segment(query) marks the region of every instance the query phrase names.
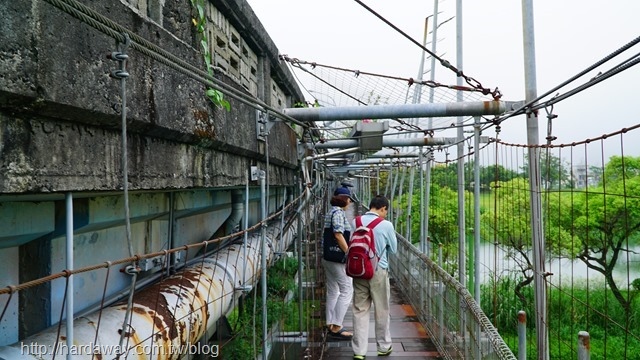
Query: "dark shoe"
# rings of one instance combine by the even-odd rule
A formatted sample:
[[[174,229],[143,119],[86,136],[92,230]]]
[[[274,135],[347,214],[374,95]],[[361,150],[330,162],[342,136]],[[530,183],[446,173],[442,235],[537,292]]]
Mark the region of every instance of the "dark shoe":
[[[393,349],[391,345],[388,350],[384,351],[378,350],[377,355],[380,356],[389,356],[392,352]]]
[[[345,341],[351,340],[353,336],[352,334],[345,334],[346,330],[342,328],[336,332],[330,331],[328,333],[329,337],[336,340]]]

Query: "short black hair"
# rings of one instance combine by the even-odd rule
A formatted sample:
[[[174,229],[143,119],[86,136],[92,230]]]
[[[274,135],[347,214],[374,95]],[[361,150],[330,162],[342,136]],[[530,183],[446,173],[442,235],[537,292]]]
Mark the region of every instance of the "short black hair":
[[[375,197],[371,199],[369,206],[370,209],[382,209],[386,207],[387,207],[388,210],[389,205],[389,201],[385,196],[381,195],[376,195]]]

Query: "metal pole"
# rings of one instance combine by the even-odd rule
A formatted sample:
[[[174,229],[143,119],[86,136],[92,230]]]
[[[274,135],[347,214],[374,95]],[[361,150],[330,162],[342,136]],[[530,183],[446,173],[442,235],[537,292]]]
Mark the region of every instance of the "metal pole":
[[[477,304],[481,304],[480,295],[480,263],[479,259],[480,247],[480,167],[480,117],[474,117],[474,124],[474,240],[473,253],[470,258],[473,262],[474,284],[473,282],[474,297]],[[481,333],[480,324],[476,322],[475,325],[476,338],[481,338]],[[480,353],[480,346],[475,346],[476,354],[477,359],[481,358]]]
[[[172,249],[174,242],[174,228],[175,214],[174,210],[175,206],[175,194],[172,190],[169,195],[169,207],[168,230],[168,241],[166,249]],[[175,261],[173,260],[175,257],[175,253],[171,253],[165,261],[167,261],[166,272],[166,276],[171,276],[171,270]]]
[[[422,88],[423,88],[422,83],[424,72],[424,65],[425,61],[426,53],[425,51],[421,51],[421,59],[418,72],[417,79],[417,84],[414,90],[412,102],[413,104],[417,104],[421,102]],[[422,46],[426,47],[427,43],[428,31],[428,27],[429,17],[434,15],[430,15],[425,18],[424,32]],[[419,117],[410,121],[417,125],[419,121]],[[411,133],[407,133],[405,137],[411,137],[414,135]],[[416,138],[418,135],[416,132],[415,134]],[[431,128],[431,126],[428,127]]]
[[[285,213],[284,209],[286,201],[287,192],[287,188],[285,186],[283,189],[282,208],[283,210],[281,214],[280,231],[280,241],[284,240],[283,239],[284,219]]]
[[[402,199],[403,190],[407,169],[408,168],[404,167],[402,169],[402,174],[398,190],[398,201],[400,202]],[[396,217],[394,221],[394,228],[398,229],[397,228],[397,224],[401,215],[402,215],[402,209],[398,203],[397,209],[398,209]]]
[[[541,210],[539,149],[533,146],[539,145],[538,121],[537,112],[527,111],[527,145],[535,145],[528,148],[529,166],[529,175],[531,218],[531,228],[533,248],[534,286],[535,295],[537,343],[538,359],[543,360],[549,359],[547,319],[546,292],[544,255],[545,247]],[[535,45],[533,11],[533,0],[522,0],[523,29],[525,86],[525,102],[528,103],[537,98],[536,70],[535,59]]]
[[[243,255],[246,259],[247,246],[248,234],[247,228],[248,230],[249,207],[249,195],[250,197],[249,188],[249,182],[250,180],[247,176],[245,187],[245,211],[243,225],[244,234],[243,239]],[[243,270],[242,285],[245,286],[246,284],[246,266]]]
[[[588,332],[584,331],[580,331],[578,335],[578,360],[590,360],[590,335]]]
[[[433,159],[433,152],[430,148],[427,153],[426,169],[425,174],[425,193],[424,216],[424,232],[425,244],[424,253],[428,256],[430,255],[430,251],[429,234],[429,216],[431,180],[431,166]]]
[[[267,338],[268,334],[267,325],[267,260],[266,253],[267,249],[266,242],[266,225],[265,221],[266,217],[266,176],[265,171],[260,170],[259,175],[261,191],[261,199],[260,203],[261,211],[261,277],[262,303],[262,358],[267,359]]]
[[[437,37],[438,21],[438,15],[439,1],[437,0],[434,3],[434,7],[433,14],[434,20],[432,36],[431,45],[431,52],[436,54]],[[436,63],[436,59],[432,55],[431,60],[430,80],[433,82],[435,79]],[[429,103],[433,103],[434,97],[434,88],[430,88]],[[429,129],[433,128],[432,127],[432,120],[430,117],[428,125]]]
[[[457,131],[458,143],[457,148],[458,196],[458,212],[459,216],[458,220],[459,228],[459,280],[463,287],[467,287],[466,274],[466,225],[465,212],[464,185],[465,181],[464,172],[464,140],[463,119],[460,115],[457,119],[458,130]],[[458,69],[463,69],[463,63],[462,59],[463,51],[462,16],[462,0],[456,0],[456,61]],[[460,329],[462,333],[462,338],[466,340],[466,316],[464,313],[461,317]],[[462,91],[457,91],[457,101],[461,103],[464,101]],[[462,77],[457,77],[457,85],[462,87],[463,83]],[[465,357],[469,356],[468,352],[465,352]],[[468,350],[467,346],[463,347]]]
[[[518,320],[517,330],[518,336],[518,360],[527,360],[527,350],[526,346],[527,342],[526,335],[526,311],[519,311],[517,316]]]
[[[440,344],[444,344],[444,334],[445,330],[444,317],[444,301],[446,289],[442,281],[438,281],[438,295],[439,293],[438,300],[438,313],[439,335],[439,340]],[[438,265],[441,269],[443,265],[443,248],[442,243],[438,243]]]
[[[298,120],[308,122],[316,122],[336,120],[350,120],[367,118],[372,119],[407,118],[432,117],[444,117],[494,115],[499,115],[517,105],[515,102],[511,102],[492,100],[494,101],[487,101],[443,103],[412,104],[392,105],[381,105],[333,107],[288,108],[283,109],[283,113]]]
[[[395,212],[393,204],[394,196],[397,183],[400,172],[399,166],[394,179],[390,194],[390,199],[391,205],[389,209],[389,213],[390,217],[389,220],[394,221],[394,212]]]
[[[66,212],[66,266],[67,270],[73,270],[74,266],[74,254],[73,247],[74,243],[73,200],[73,196],[71,192],[65,194]],[[74,276],[69,274],[66,295],[66,342],[69,348],[74,344],[74,327],[73,323],[74,315]],[[67,360],[72,360],[71,352],[68,352],[66,356]]]
[[[412,216],[411,211],[412,213],[412,207],[413,191],[415,171],[415,166],[412,166],[410,170],[409,187],[409,192],[407,210],[406,220],[407,224],[406,225],[406,230],[405,237],[411,244],[411,232],[412,226],[411,222]]]
[[[389,198],[390,198],[390,191],[391,185],[393,178],[393,167],[390,167],[388,171],[387,181],[386,181],[384,197],[385,196]]]
[[[302,218],[303,214],[302,211],[298,211],[297,224],[297,242],[296,240],[297,248],[298,270],[298,303],[299,325],[300,332],[302,333],[303,327],[303,265],[302,258],[303,246],[302,242],[303,224]],[[298,191],[299,195],[302,195],[303,189],[302,182],[302,178],[298,182]],[[301,204],[305,203],[307,199],[301,200]]]
[[[419,166],[420,186],[420,223],[419,248],[422,253],[425,253],[425,230],[424,225],[425,227],[425,223],[424,210],[425,212],[424,203],[424,197],[425,185],[424,187],[423,150],[421,146],[419,149],[419,158],[418,162]]]
[[[480,117],[475,117],[474,130],[474,250],[473,252],[475,255],[473,259],[474,267],[474,293],[476,302],[480,305],[480,285],[481,281],[480,276],[480,262],[478,258],[480,251],[480,240],[481,242],[480,233],[480,156],[479,152],[480,144]]]
[[[422,85],[420,82],[422,81],[424,73],[424,65],[426,53],[423,49],[421,52],[421,59],[419,67],[418,75],[417,77],[418,83],[414,91],[412,102],[414,103],[420,103],[421,99],[422,91]],[[434,16],[432,15],[425,17],[424,33],[423,38],[423,46],[426,47],[427,38],[428,34],[428,27],[429,17]],[[433,58],[432,61],[433,64]]]

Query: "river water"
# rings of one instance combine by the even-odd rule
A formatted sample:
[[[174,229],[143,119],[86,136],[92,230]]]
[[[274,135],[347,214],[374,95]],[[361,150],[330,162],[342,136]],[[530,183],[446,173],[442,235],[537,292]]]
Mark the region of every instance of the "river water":
[[[549,277],[549,281],[555,285],[572,286],[586,286],[587,282],[592,285],[604,284],[604,275],[590,268],[582,261],[556,257],[546,259],[544,271],[554,274]],[[488,283],[493,276],[506,276],[511,275],[522,276],[518,262],[524,261],[520,255],[509,254],[507,250],[489,243],[483,243],[480,247],[480,254],[476,257],[480,262],[481,283]],[[629,253],[622,253],[613,272],[614,278],[619,287],[624,289],[633,280],[640,277],[640,247],[633,247]],[[532,261],[531,254],[528,255]]]

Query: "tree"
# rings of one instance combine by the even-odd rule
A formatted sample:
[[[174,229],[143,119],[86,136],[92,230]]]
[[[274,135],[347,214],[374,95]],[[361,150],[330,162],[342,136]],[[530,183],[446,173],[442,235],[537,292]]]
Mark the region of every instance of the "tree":
[[[522,278],[516,285],[514,290],[516,295],[522,302],[526,304],[526,298],[522,290],[533,281],[533,264],[530,256],[532,244],[530,195],[529,183],[527,179],[519,177],[503,182],[495,182],[491,184],[494,194],[494,206],[488,206],[489,210],[481,215],[483,227],[481,230],[483,238],[492,239],[497,243],[504,245],[509,252],[509,255],[518,265]],[[543,206],[545,229],[545,240],[546,250],[550,253],[567,253],[571,243],[571,237],[570,233],[560,220],[566,220],[571,213],[570,203],[564,193],[556,192],[544,197]]]
[[[612,292],[625,311],[630,311],[632,299],[624,297],[613,276],[613,271],[620,257],[625,252],[630,251],[630,244],[636,243],[640,236],[640,199],[635,195],[640,193],[640,158],[629,157],[612,157],[610,162],[605,166],[603,186],[585,191],[574,198],[574,211],[576,215],[573,221],[574,232],[580,247],[578,251],[577,258],[583,261],[589,268],[601,273]]]
[[[523,175],[519,174],[515,171],[506,168],[501,165],[497,164],[480,168],[480,177],[481,191],[489,191],[492,182],[506,182],[513,179],[517,177],[522,177]]]
[[[440,187],[447,187],[450,189],[457,189],[457,163],[448,163],[446,164],[439,164],[432,167],[431,172],[431,183],[436,185]]]
[[[540,151],[540,174],[544,190],[559,189],[568,185],[570,185],[570,174],[565,163],[558,157],[546,151]],[[529,161],[528,154],[525,154],[524,164],[521,168],[526,177],[529,171]]]
[[[605,186],[610,182],[615,182],[640,176],[640,157],[630,157],[612,156],[605,166],[604,173],[604,177],[600,180],[605,182],[600,184]]]
[[[516,178],[505,182],[498,181],[491,184],[494,194],[495,206],[481,215],[483,227],[481,231],[484,238],[489,239],[493,238],[495,242],[505,245],[509,251],[509,255],[518,265],[522,279],[517,282],[514,293],[526,305],[526,298],[522,290],[533,281],[533,264],[529,256],[531,240],[529,185],[527,180],[523,178]]]

